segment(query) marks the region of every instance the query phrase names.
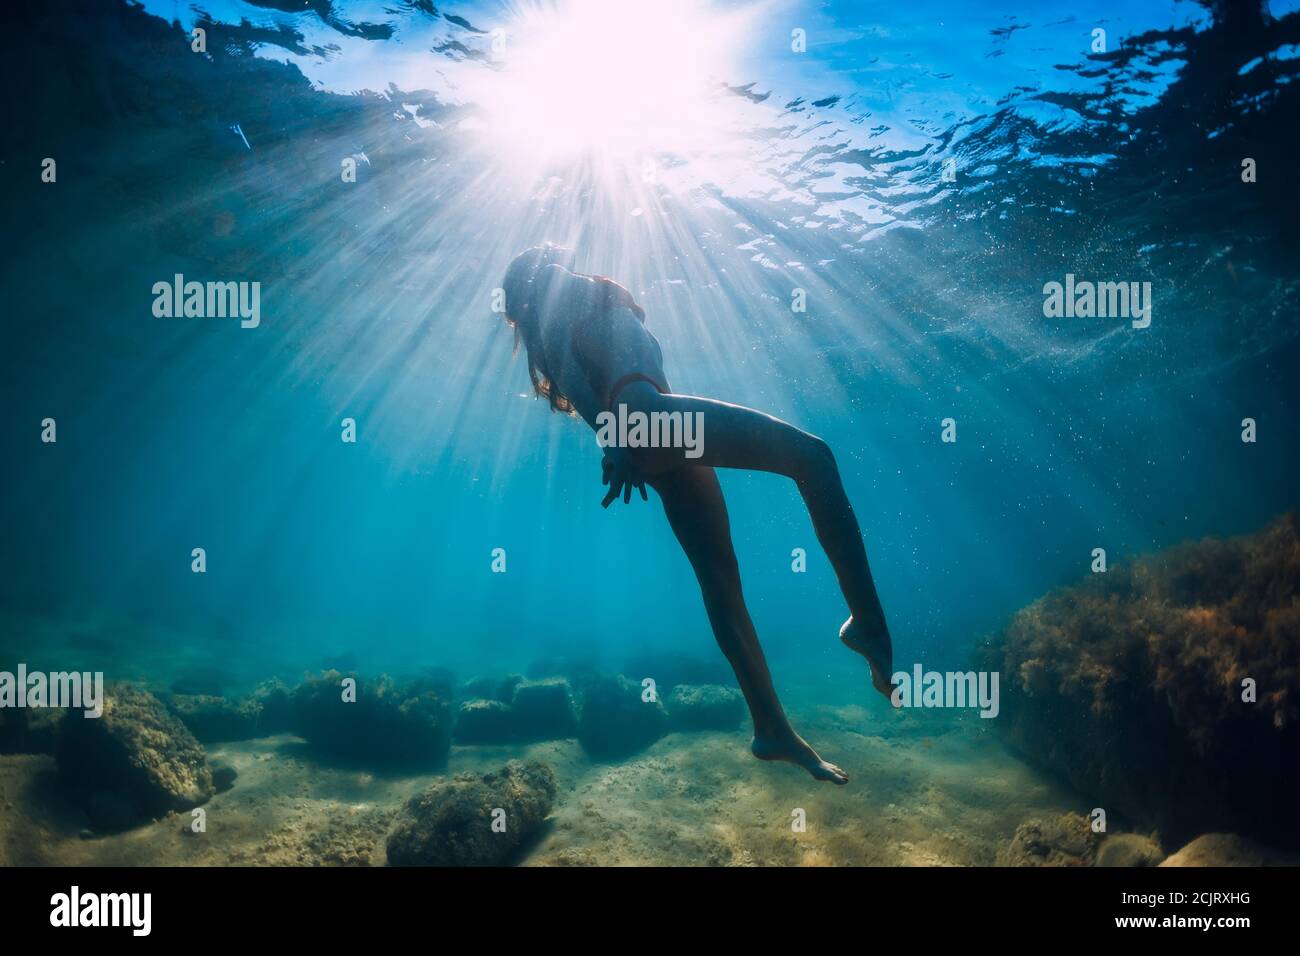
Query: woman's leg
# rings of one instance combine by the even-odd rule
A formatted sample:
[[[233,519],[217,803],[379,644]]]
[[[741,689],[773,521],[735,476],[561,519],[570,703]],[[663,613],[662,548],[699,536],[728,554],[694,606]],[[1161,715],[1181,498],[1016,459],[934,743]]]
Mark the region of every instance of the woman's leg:
[[[802,766],[818,779],[842,784],[848,781],[845,772],[825,761],[791,728],[779,700],[742,593],[737,561],[732,543],[725,501],[713,469],[705,467],[683,467],[662,474],[649,481],[662,499],[666,515],[695,572],[715,638],[731,664],[750,710],[754,726],[753,754],[761,759],[784,760]]]
[[[885,618],[869,567],[860,529],[845,491],[832,453],[826,442],[781,420],[749,408],[700,397],[660,393],[646,382],[635,382],[622,389],[614,400],[631,411],[700,414],[703,425],[700,457],[688,460],[680,448],[642,448],[632,452],[637,463],[649,477],[687,465],[750,469],[782,474],[795,480],[810,515],[818,539],[832,565],[852,616],[840,633],[845,644],[869,660],[874,687],[887,697],[891,693],[892,649]]]

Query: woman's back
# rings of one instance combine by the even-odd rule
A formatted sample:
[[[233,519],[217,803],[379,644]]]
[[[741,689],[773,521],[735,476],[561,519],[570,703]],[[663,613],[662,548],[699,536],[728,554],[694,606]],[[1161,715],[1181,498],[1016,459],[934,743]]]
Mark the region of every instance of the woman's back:
[[[542,353],[539,367],[557,390],[590,422],[599,411],[609,409],[612,385],[630,374],[642,375],[666,388],[663,383],[662,352],[656,339],[644,327],[644,312],[626,288],[607,278],[573,273],[558,264],[547,265],[538,278],[538,322]]]

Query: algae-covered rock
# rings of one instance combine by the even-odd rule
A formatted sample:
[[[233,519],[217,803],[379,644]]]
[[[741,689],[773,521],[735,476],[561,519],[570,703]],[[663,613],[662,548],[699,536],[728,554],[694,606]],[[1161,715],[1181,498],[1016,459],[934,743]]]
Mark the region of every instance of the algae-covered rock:
[[[427,681],[399,685],[386,676],[371,681],[329,670],[297,687],[293,695],[294,729],[321,753],[375,765],[433,766],[442,762],[450,749],[452,719],[447,695]],[[352,687],[347,681],[355,681],[355,694]]]
[[[117,687],[106,693],[101,717],[87,718],[75,711],[69,713],[61,725],[55,754],[61,779],[71,799],[85,810],[96,829],[120,831],[171,812],[188,810],[208,800],[214,793],[213,776],[203,748],[187,728],[152,694],[128,687]]]
[[[657,697],[650,701],[643,700],[643,687],[621,676],[605,676],[588,682],[581,695],[577,733],[579,741],[589,755],[602,759],[615,759],[631,755],[651,745],[667,732],[668,721],[662,704]]]
[[[269,736],[292,731],[294,724],[294,713],[292,692],[288,686],[276,678],[260,683],[250,696],[260,708],[257,728],[258,736]]]
[[[1236,834],[1212,833],[1198,837],[1159,864],[1163,867],[1227,867],[1300,866],[1300,854],[1275,849]]]
[[[440,781],[409,801],[387,843],[387,856],[390,866],[496,866],[508,863],[520,848],[539,830],[553,806],[557,788],[554,773],[548,765],[534,761],[526,763],[511,761],[498,771],[481,775],[466,773]]]
[[[590,657],[556,656],[536,659],[526,667],[526,676],[533,680],[557,677],[568,678],[572,687],[578,687],[588,680],[599,676],[600,671],[594,659]]]
[[[656,649],[631,656],[626,660],[623,673],[638,682],[650,677],[655,681],[660,693],[665,695],[679,684],[726,684],[734,679],[730,666],[720,655],[696,656],[672,650]]]
[[[512,704],[515,688],[526,679],[519,674],[511,674],[504,677],[484,675],[478,675],[469,679],[458,687],[458,697],[462,700],[482,699],[487,700],[495,700],[507,705]]]
[[[1053,867],[1092,866],[1095,860],[1103,834],[1093,832],[1088,818],[1076,813],[1065,813],[1054,819],[1030,819],[1019,826],[1008,846],[999,851],[996,862],[998,866],[1015,867]]]
[[[746,715],[746,704],[739,690],[715,684],[683,684],[674,687],[667,700],[667,709],[672,729],[680,731],[734,730]]]
[[[458,744],[496,744],[508,742],[513,736],[513,725],[511,708],[500,701],[482,698],[463,701],[458,708],[454,737]]]
[[[234,741],[251,739],[258,736],[261,713],[261,706],[256,700],[249,698],[234,700],[222,696],[173,694],[168,701],[168,706],[200,742]]]
[[[515,740],[540,740],[573,737],[577,731],[577,721],[568,682],[562,678],[533,681],[511,676],[504,681],[482,681],[471,686],[491,686],[494,697],[463,700],[458,709],[455,738],[461,744],[497,744]],[[500,699],[508,690],[509,700]]]
[[[525,679],[522,675],[516,674],[511,674],[502,679],[498,685],[494,694],[494,698],[506,704],[511,704],[513,700],[515,690]]]
[[[1159,865],[1164,858],[1164,854],[1159,844],[1153,838],[1137,834],[1124,833],[1107,836],[1102,843],[1096,857],[1095,865],[1099,867],[1151,867]]]
[[[511,707],[515,735],[520,739],[529,740],[561,739],[575,736],[577,732],[577,721],[569,681],[563,678],[524,681],[515,687]]]
[[[1001,674],[1001,714],[994,723],[1006,742],[1031,763],[1062,777],[1089,800],[1180,843],[1206,832],[1235,832],[1289,848],[1300,843],[1300,703],[1300,519],[1288,513],[1257,534],[1228,540],[1206,539],[1088,576],[1080,585],[1055,591],[1019,612],[992,645],[985,668]]]

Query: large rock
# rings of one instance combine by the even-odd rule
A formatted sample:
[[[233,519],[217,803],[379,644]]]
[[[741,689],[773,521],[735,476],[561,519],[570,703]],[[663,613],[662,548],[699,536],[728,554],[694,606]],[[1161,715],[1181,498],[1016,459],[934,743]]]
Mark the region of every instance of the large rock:
[[[599,675],[599,668],[594,659],[587,657],[575,657],[557,656],[555,657],[544,657],[533,661],[526,669],[526,676],[530,679],[541,679],[555,677],[563,677],[569,680],[572,686],[576,687]]]
[[[1159,864],[1163,867],[1225,867],[1300,866],[1300,854],[1276,850],[1235,834],[1213,833],[1198,837]]]
[[[466,744],[498,744],[511,741],[514,729],[511,708],[500,701],[479,698],[462,702],[458,709],[454,736],[457,743]]]
[[[252,698],[232,700],[223,696],[174,694],[168,700],[168,706],[200,742],[238,741],[258,737],[262,705]]]
[[[654,679],[661,695],[666,695],[679,684],[726,684],[734,680],[734,675],[728,663],[721,655],[715,654],[699,657],[672,650],[654,650],[630,656],[625,663],[623,674],[639,683],[646,678]]]
[[[1176,844],[1210,831],[1240,832],[1274,845],[1300,848],[1300,679],[1300,523],[1292,513],[1253,536],[1189,544],[1088,577],[1081,585],[1056,591],[1021,611],[993,644],[986,667],[1001,673],[1001,714],[995,722],[1008,744],[1032,763],[1066,779],[1092,803],[1158,832]],[[1244,699],[1248,678],[1256,699]]]
[[[577,720],[568,680],[563,678],[552,678],[544,680],[524,681],[515,687],[511,705],[511,709],[515,735],[520,739],[531,740],[558,739],[572,737],[577,734]]]
[[[735,730],[746,714],[746,705],[742,694],[736,689],[715,684],[682,684],[673,688],[668,698],[667,708],[672,728],[679,731]]]
[[[496,690],[494,698],[506,704],[511,704],[513,699],[516,688],[525,681],[524,676],[517,674],[510,674],[501,680]]]
[[[215,791],[212,773],[202,747],[187,728],[152,694],[127,687],[116,687],[106,694],[102,716],[90,719],[73,710],[62,721],[55,751],[60,777],[71,799],[85,810],[95,828],[107,831],[122,830],[175,811],[186,811],[207,801]]]
[[[1138,834],[1123,833],[1106,836],[1097,854],[1095,865],[1099,867],[1115,867],[1130,868],[1151,867],[1159,865],[1164,857],[1161,847],[1153,838]]]
[[[387,856],[390,866],[494,866],[507,864],[542,825],[553,806],[557,788],[553,771],[544,763],[511,761],[498,771],[482,775],[466,773],[440,781],[408,803],[387,843]]]
[[[387,677],[368,680],[329,671],[300,685],[293,694],[294,729],[319,752],[372,765],[434,766],[444,762],[450,747],[452,719],[447,695],[427,681],[399,685]],[[343,700],[345,678],[356,680],[355,700]]]
[[[1067,867],[1090,866],[1094,863],[1102,835],[1092,831],[1088,818],[1076,813],[1067,813],[1053,819],[1030,819],[1019,826],[1009,844],[997,853],[997,866],[1012,867]]]
[[[470,678],[458,687],[457,696],[462,700],[495,700],[507,705],[512,703],[515,688],[526,679],[519,674],[511,674],[503,678],[499,677],[480,675]]]
[[[294,725],[294,710],[292,690],[277,677],[257,685],[251,696],[260,708],[258,719],[258,736],[270,736],[293,731]]]
[[[628,756],[649,746],[666,733],[668,721],[661,700],[647,702],[642,699],[643,687],[623,677],[605,676],[588,682],[582,693],[577,732],[579,741],[588,754],[599,759],[616,759]]]

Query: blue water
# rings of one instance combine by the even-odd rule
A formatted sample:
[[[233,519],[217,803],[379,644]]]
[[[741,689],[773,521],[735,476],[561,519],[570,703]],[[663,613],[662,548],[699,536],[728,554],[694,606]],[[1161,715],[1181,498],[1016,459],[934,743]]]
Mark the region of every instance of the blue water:
[[[513,253],[545,238],[574,245],[585,271],[617,277],[643,304],[675,389],[756,406],[828,439],[858,514],[901,663],[957,664],[1028,601],[1087,574],[1094,547],[1114,564],[1185,539],[1244,532],[1295,505],[1297,312],[1294,136],[1300,17],[1288,3],[1227,23],[1197,3],[1112,3],[1085,17],[1074,4],[788,3],[753,18],[713,104],[735,122],[727,158],[675,147],[655,153],[659,182],[588,152],[531,165],[529,143],[487,143],[468,89],[491,66],[491,31],[518,11],[498,4],[210,2],[98,3],[18,3],[9,16],[14,111],[4,149],[6,204],[15,214],[0,267],[9,304],[1,386],[6,494],[0,504],[4,644],[36,665],[56,636],[137,672],[211,659],[244,674],[301,672],[340,658],[364,670],[521,669],[542,654],[593,654],[614,663],[653,647],[717,654],[691,573],[654,500],[601,510],[600,456],[589,431],[538,403],[490,297]],[[793,485],[778,476],[723,473],[747,599],[778,676],[865,688],[864,674],[834,638],[847,611]],[[151,286],[172,277],[261,281],[261,323],[153,317]],[[1066,276],[1153,284],[1153,322],[1044,318],[1042,285]],[[187,31],[204,23],[209,53],[191,53]],[[340,184],[339,161],[359,156],[357,183]],[[57,184],[39,182],[43,157],[58,158]],[[58,443],[38,441],[43,418],[57,419]],[[1110,53],[1090,52],[1094,27],[1106,29]],[[1258,161],[1258,182],[1241,182],[1242,157]],[[1258,421],[1258,443],[1239,440],[1244,417]],[[206,548],[207,573],[191,573],[191,549]],[[791,572],[792,548],[808,550],[807,573]],[[790,51],[791,28],[807,31],[807,52]],[[807,290],[807,312],[790,311],[791,289]],[[345,417],[358,423],[356,444],[339,440]],[[506,549],[507,573],[491,573],[494,548]],[[940,441],[942,419],[956,420],[957,442]]]

